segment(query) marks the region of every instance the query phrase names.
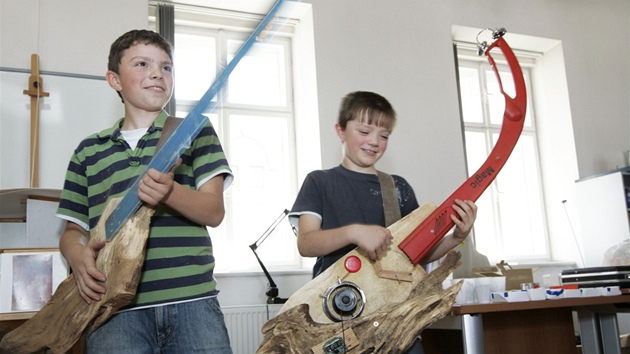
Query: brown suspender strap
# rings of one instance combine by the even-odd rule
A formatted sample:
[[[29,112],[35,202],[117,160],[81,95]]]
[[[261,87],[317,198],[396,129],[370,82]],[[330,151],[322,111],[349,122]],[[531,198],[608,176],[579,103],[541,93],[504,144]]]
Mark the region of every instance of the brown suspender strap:
[[[386,227],[388,227],[397,221],[401,219],[400,208],[393,178],[388,174],[377,170],[377,173],[381,187],[381,192],[383,200],[383,205]],[[412,278],[411,273],[383,269],[380,260],[376,260],[373,265],[378,277],[395,280],[399,282],[411,282]]]
[[[164,144],[176,129],[183,120],[183,119],[175,117],[169,116],[166,120],[163,128],[162,133],[157,143],[155,152],[159,151],[159,150]]]
[[[401,219],[400,207],[399,206],[398,199],[393,178],[388,174],[377,170],[377,173],[381,187],[381,191],[383,200],[383,206],[385,218],[386,227],[388,227],[392,224]]]

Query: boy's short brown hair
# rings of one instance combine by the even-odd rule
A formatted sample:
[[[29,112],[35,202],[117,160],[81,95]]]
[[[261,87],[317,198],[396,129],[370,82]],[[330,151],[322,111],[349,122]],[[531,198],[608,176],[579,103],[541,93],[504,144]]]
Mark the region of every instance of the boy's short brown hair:
[[[163,50],[167,53],[171,61],[173,60],[172,55],[172,45],[159,34],[153,31],[145,30],[131,30],[122,35],[111,44],[108,62],[108,69],[116,73],[119,73],[119,65],[124,53],[124,51],[134,45],[139,44],[153,45]]]
[[[382,96],[373,92],[361,91],[356,91],[346,95],[342,100],[339,111],[338,123],[341,128],[345,130],[348,122],[354,120],[387,128],[388,130],[393,131],[396,121],[396,113],[391,104]]]

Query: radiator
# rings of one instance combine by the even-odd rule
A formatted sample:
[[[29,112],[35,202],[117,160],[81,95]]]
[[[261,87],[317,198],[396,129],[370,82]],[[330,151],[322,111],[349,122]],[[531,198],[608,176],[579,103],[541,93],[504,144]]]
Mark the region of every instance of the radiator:
[[[222,308],[225,317],[225,321],[229,335],[232,348],[234,354],[251,354],[255,353],[263,338],[261,330],[263,325],[277,314],[282,305],[270,304],[272,305],[227,306]]]

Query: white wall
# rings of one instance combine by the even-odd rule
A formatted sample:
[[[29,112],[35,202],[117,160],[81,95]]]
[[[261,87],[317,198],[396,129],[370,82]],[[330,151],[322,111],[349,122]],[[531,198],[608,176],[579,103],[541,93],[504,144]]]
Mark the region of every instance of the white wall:
[[[147,3],[142,1],[127,1],[117,0],[105,2],[95,1],[62,0],[50,1],[27,0],[23,1],[4,1],[0,3],[0,66],[2,70],[2,114],[0,118],[0,154],[2,165],[0,173],[0,188],[12,188],[29,187],[29,163],[30,97],[21,91],[28,88],[28,74],[11,72],[6,70],[31,70],[31,54],[38,54],[40,72],[61,73],[53,76],[42,75],[44,92],[48,92],[51,96],[40,100],[40,187],[51,188],[62,188],[64,170],[73,149],[82,138],[112,124],[114,120],[122,116],[122,105],[105,81],[73,78],[65,75],[104,77],[107,67],[107,58],[110,44],[125,31],[135,28],[145,28],[147,24]],[[9,169],[7,165],[20,161],[16,166]]]
[[[30,69],[30,55],[37,52],[41,58],[40,66],[42,70],[80,74],[104,76],[107,69],[107,58],[110,44],[125,31],[138,28],[146,28],[148,21],[147,9],[148,1],[135,1],[113,0],[109,1],[83,0],[56,0],[52,1],[34,0],[0,1],[0,66],[5,67]]]
[[[313,5],[322,156],[324,168],[334,166],[341,160],[341,149],[333,128],[340,98],[351,90],[374,90],[388,97],[397,110],[400,120],[390,142],[390,148],[378,168],[405,176],[416,189],[419,199],[441,202],[466,179],[453,56],[451,25],[475,27],[504,27],[510,32],[555,39],[562,42],[580,178],[623,166],[623,151],[630,149],[630,103],[630,3],[625,0],[531,0],[526,2],[514,0],[458,0],[434,2],[411,0],[302,0]],[[0,67],[30,68],[30,53],[40,53],[42,70],[94,75],[104,75],[109,44],[127,29],[146,27],[147,1],[41,0],[0,1]],[[28,150],[28,142],[1,139],[0,150]],[[93,115],[84,124],[92,124],[94,120],[110,118]],[[69,127],[66,139],[78,139]],[[1,176],[12,173],[6,166],[2,166]],[[0,130],[6,126],[4,114],[0,119]],[[63,155],[57,163],[66,164],[67,157]],[[247,298],[227,301],[251,301]]]
[[[313,4],[317,61],[323,165],[327,167],[337,164],[341,158],[339,144],[333,130],[339,100],[347,92],[358,89],[375,90],[390,98],[400,117],[398,125],[390,141],[389,151],[381,163],[383,169],[406,176],[415,188],[423,192],[419,198],[441,201],[464,179],[464,168],[451,37],[451,25],[485,28],[505,27],[510,32],[560,40],[563,48],[580,177],[607,171],[623,165],[623,152],[629,148],[630,40],[630,4],[625,0],[592,1],[557,0],[509,1],[487,0],[474,2],[462,0],[439,2],[411,1],[349,0],[341,2],[333,0],[305,0]]]

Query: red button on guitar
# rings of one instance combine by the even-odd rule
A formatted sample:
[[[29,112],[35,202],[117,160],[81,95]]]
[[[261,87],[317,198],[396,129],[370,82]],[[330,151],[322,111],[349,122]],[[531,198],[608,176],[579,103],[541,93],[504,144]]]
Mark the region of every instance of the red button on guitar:
[[[348,272],[353,273],[358,272],[361,268],[361,261],[358,257],[354,256],[350,256],[348,257],[347,257],[344,263],[345,268]]]

